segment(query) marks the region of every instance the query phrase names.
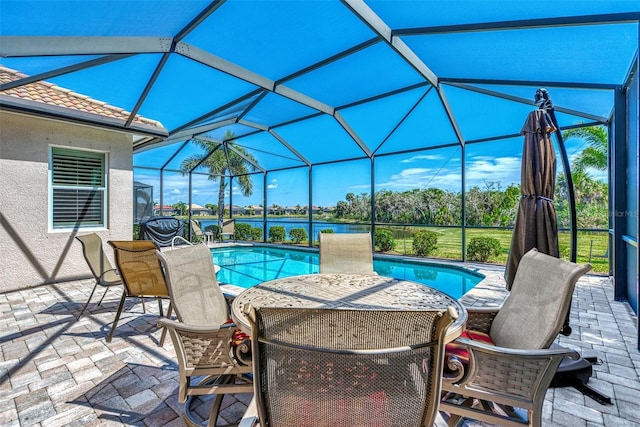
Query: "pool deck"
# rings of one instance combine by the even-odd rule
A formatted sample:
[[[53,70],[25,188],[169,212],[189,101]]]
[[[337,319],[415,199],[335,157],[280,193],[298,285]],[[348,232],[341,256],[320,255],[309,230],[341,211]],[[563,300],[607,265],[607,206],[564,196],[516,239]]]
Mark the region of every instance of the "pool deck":
[[[184,426],[184,406],[177,401],[178,378],[175,354],[169,339],[162,348],[157,345],[161,333],[156,326],[158,306],[154,301],[147,301],[145,314],[140,303],[127,302],[112,343],[105,342],[120,298],[120,290],[110,290],[101,306],[92,304],[82,318],[75,320],[93,287],[93,279],[86,279],[0,294],[0,426]],[[571,312],[572,336],[558,338],[559,343],[577,350],[584,356],[596,356],[603,364],[596,365],[589,385],[612,399],[614,404],[605,406],[571,388],[550,389],[547,394],[543,417],[543,426],[637,426],[640,422],[640,353],[637,349],[637,319],[627,303],[614,301],[611,281],[607,277],[587,275],[578,282]],[[460,300],[468,306],[498,305],[505,295],[503,268],[498,266],[465,264],[487,276],[484,280]],[[252,395],[244,394],[224,399],[222,416],[229,424],[240,419]],[[468,427],[480,424],[468,421]]]

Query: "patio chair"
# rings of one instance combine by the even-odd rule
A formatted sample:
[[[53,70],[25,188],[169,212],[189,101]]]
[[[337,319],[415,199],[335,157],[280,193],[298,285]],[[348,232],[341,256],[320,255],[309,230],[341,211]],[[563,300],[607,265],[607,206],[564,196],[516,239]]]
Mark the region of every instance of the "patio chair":
[[[192,219],[190,222],[192,231],[195,236],[199,242],[203,242],[207,244],[214,241],[214,233],[209,231],[203,231],[198,221]]]
[[[250,318],[254,373],[254,395],[257,414],[246,413],[241,425],[282,426],[313,427],[332,426],[392,426],[415,427],[432,425],[438,412],[444,347],[443,340],[448,327],[458,316],[454,309],[413,311],[282,308],[264,308],[247,309]]]
[[[228,219],[223,221],[219,224],[220,228],[220,240],[223,241],[225,237],[235,241],[235,219]]]
[[[592,268],[589,264],[580,265],[555,258],[532,249],[523,256],[518,266],[511,291],[501,308],[468,309],[467,331],[462,335],[470,338],[459,338],[447,346],[446,368],[443,383],[443,399],[439,409],[451,414],[449,425],[453,425],[463,417],[470,418],[495,424],[513,426],[519,425],[540,426],[545,393],[563,357],[574,359],[579,357],[578,353],[565,348],[549,348],[562,328],[571,303],[572,294],[577,280]]]
[[[162,299],[169,299],[169,295],[160,263],[155,254],[158,247],[154,242],[147,240],[123,241],[112,241],[108,242],[114,249],[116,263],[125,287],[107,342],[111,342],[113,336],[123,309],[126,298],[147,298],[152,297],[158,300],[160,317],[163,316]],[[166,328],[162,333],[159,345],[163,345],[166,333]],[[169,304],[167,311],[167,318],[171,315],[173,305]]]
[[[343,273],[376,274],[373,269],[373,253],[371,237],[370,233],[319,233],[319,273]]]
[[[75,237],[81,243],[84,257],[95,279],[95,283],[88,299],[77,317],[79,319],[87,308],[98,286],[104,287],[105,291],[99,301],[98,306],[101,304],[109,288],[124,285],[117,270],[112,267],[111,263],[105,253],[102,244],[102,239],[95,233]]]
[[[210,250],[205,245],[198,244],[182,248],[156,253],[164,269],[167,284],[177,320],[160,319],[157,325],[166,327],[172,340],[178,361],[179,371],[179,403],[185,403],[185,416],[188,422],[194,425],[199,424],[192,410],[195,396],[216,395],[210,414],[209,425],[215,425],[224,395],[229,394],[253,392],[252,368],[248,341],[249,337],[241,333],[230,320],[230,316],[228,304],[218,284]],[[206,376],[200,382],[194,382],[197,376]]]

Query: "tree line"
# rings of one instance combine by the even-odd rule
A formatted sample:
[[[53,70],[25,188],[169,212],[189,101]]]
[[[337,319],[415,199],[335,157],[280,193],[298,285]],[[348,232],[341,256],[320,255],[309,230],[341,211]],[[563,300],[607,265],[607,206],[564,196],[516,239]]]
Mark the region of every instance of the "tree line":
[[[462,193],[433,188],[397,192],[385,190],[375,192],[375,223],[418,224],[440,226],[460,226],[462,217]],[[509,227],[514,225],[521,193],[518,185],[512,184],[503,189],[499,182],[487,182],[484,187],[474,186],[465,192],[466,226]],[[608,228],[608,185],[592,178],[585,174],[578,176],[573,174],[575,190],[578,228]],[[371,222],[371,198],[368,193],[356,194],[348,193],[343,200],[336,204],[335,218],[366,222]],[[556,185],[555,204],[559,227],[569,227],[569,206],[564,175],[559,174]]]

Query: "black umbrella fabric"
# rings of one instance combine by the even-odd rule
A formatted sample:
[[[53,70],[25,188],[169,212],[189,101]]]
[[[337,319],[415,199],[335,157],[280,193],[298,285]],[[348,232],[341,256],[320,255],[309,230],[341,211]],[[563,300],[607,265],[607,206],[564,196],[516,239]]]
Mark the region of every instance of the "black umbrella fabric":
[[[556,212],[553,201],[555,185],[556,165],[556,158],[551,135],[557,130],[546,110],[540,109],[530,112],[521,132],[524,137],[521,178],[521,196],[505,272],[505,280],[510,291],[518,265],[522,256],[532,248],[555,257],[559,257],[557,222]]]

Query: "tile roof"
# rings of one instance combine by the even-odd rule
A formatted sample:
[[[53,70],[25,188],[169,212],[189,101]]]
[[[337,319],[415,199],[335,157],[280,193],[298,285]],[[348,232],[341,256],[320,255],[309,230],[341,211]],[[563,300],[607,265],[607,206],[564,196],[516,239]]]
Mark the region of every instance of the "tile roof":
[[[0,95],[5,95],[23,100],[37,102],[49,105],[97,115],[103,117],[125,121],[129,118],[130,112],[103,102],[44,81],[39,81],[1,91]],[[0,65],[0,85],[27,77],[27,75]],[[164,129],[161,123],[157,121],[149,119],[136,115],[133,121],[135,123]]]

